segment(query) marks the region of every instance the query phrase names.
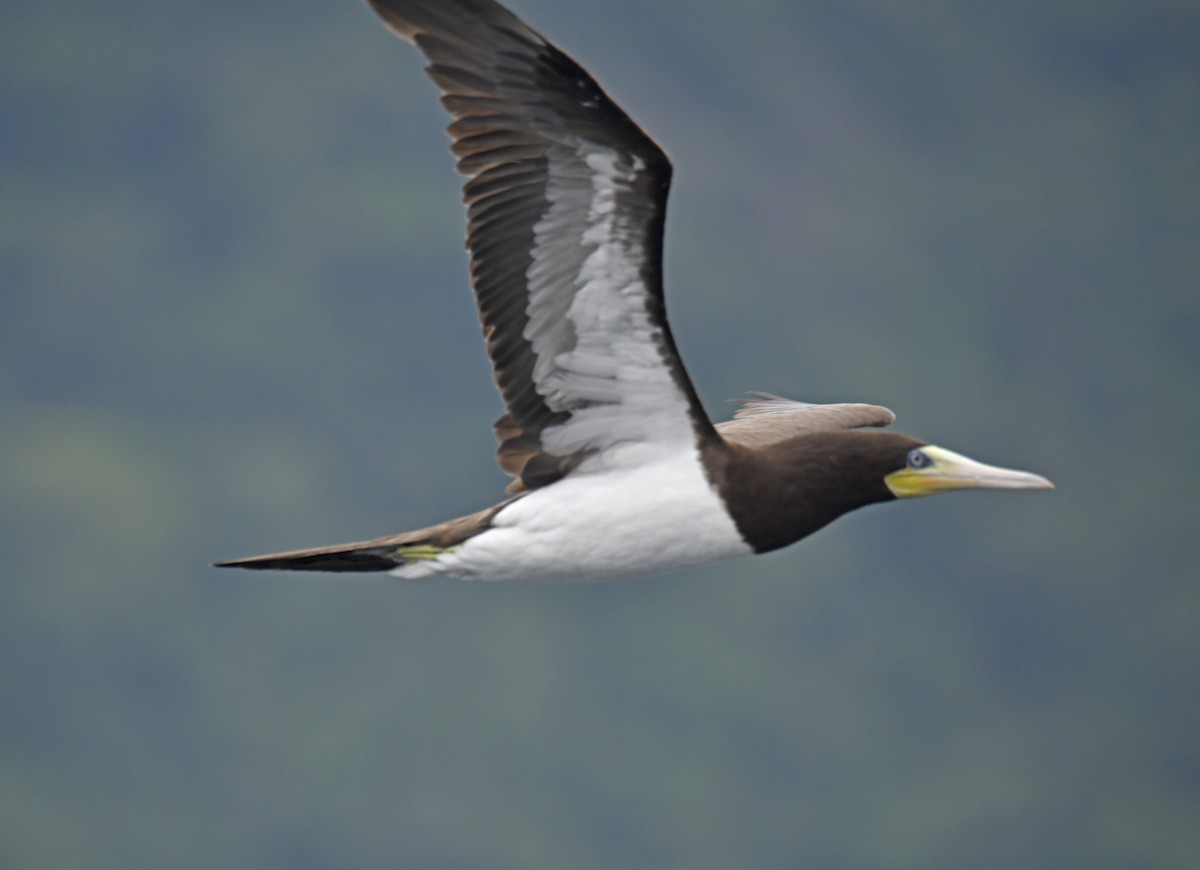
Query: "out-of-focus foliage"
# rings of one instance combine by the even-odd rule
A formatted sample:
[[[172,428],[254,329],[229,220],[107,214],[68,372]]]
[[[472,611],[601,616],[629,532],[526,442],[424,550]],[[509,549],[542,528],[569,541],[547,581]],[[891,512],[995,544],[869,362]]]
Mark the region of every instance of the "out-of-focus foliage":
[[[1200,591],[1195,564],[1200,308],[1200,10],[1194,2],[753,2],[522,0],[516,10],[578,57],[671,152],[677,167],[667,271],[676,334],[709,408],[751,387],[816,401],[863,400],[891,405],[903,430],[987,460],[1046,472],[1060,487],[1053,494],[967,494],[862,512],[786,552],[639,584],[543,589],[214,572],[211,559],[385,534],[487,505],[501,493],[488,424],[498,412],[465,284],[461,215],[437,103],[414,51],[387,35],[360,2],[11,2],[0,35],[0,865],[17,868],[308,867],[1186,868],[1200,865]]]

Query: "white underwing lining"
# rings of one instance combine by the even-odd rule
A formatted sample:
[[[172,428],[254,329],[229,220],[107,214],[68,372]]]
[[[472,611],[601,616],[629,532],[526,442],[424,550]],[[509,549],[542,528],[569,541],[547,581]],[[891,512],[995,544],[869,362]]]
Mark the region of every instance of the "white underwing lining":
[[[622,211],[619,196],[630,190],[645,163],[583,141],[572,151],[565,148],[551,149],[546,214],[534,225],[534,245],[528,277],[528,324],[524,333],[536,357],[533,373],[534,386],[552,411],[571,413],[566,422],[545,428],[540,438],[544,449],[555,456],[602,449],[623,442],[691,443],[694,439],[689,404],[662,355],[659,340],[660,327],[650,316],[642,268],[646,258],[644,221]],[[570,165],[570,172],[555,171],[560,161]],[[586,214],[586,225],[580,234],[580,217]],[[585,174],[574,170],[581,165],[590,170]]]

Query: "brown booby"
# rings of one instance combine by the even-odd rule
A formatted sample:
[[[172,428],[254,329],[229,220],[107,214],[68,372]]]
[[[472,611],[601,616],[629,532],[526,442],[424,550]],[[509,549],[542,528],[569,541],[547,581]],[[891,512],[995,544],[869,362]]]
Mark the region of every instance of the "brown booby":
[[[391,30],[420,49],[451,116],[452,151],[465,181],[471,277],[490,361],[507,412],[495,423],[500,467],[514,477],[507,500],[477,513],[413,531],[367,541],[217,563],[222,567],[349,572],[386,571],[404,579],[438,575],[481,580],[568,582],[649,575],[723,558],[778,549],[811,534],[841,515],[869,504],[969,488],[1051,488],[1049,480],[1034,474],[989,466],[907,435],[879,430],[895,420],[889,409],[865,404],[815,405],[754,393],[730,422],[714,425],[704,411],[677,351],[666,317],[661,273],[665,211],[672,170],[665,153],[613,102],[582,67],[494,0],[367,0]]]

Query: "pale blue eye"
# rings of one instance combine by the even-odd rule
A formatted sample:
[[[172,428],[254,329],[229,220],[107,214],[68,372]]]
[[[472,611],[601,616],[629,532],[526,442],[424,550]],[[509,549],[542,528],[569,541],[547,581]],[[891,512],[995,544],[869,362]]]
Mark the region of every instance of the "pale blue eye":
[[[932,460],[919,448],[915,448],[908,453],[907,460],[908,467],[916,469],[920,469],[928,466]]]

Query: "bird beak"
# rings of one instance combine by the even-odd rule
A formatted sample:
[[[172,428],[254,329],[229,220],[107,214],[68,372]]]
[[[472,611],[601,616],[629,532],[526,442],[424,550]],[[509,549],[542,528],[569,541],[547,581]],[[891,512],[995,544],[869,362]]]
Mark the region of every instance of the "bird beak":
[[[983,464],[943,448],[930,445],[919,449],[931,460],[922,468],[907,467],[886,476],[883,480],[896,498],[907,498],[931,495],[961,489],[983,488],[998,489],[1052,489],[1054,484],[1040,475]]]

